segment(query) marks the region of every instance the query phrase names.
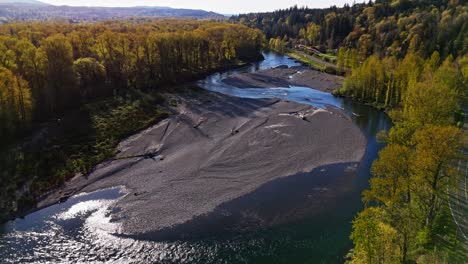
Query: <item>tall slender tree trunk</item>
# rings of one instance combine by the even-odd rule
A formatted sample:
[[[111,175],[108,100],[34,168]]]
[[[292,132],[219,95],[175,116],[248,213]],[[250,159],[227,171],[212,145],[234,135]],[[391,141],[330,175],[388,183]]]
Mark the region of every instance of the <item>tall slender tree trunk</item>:
[[[439,181],[439,175],[441,172],[442,163],[439,163],[435,172],[433,176],[432,187],[431,185],[432,191],[429,206],[429,211],[426,218],[426,223],[428,228],[432,228],[433,222],[435,217],[436,211],[437,192]]]
[[[407,259],[408,245],[408,235],[406,234],[405,233],[404,237],[402,253],[402,258],[401,260],[403,264],[407,263]]]

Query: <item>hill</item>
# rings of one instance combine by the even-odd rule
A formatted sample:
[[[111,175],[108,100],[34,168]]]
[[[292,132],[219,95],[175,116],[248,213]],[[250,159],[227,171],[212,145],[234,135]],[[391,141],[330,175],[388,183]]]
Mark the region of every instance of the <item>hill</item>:
[[[204,19],[224,19],[223,15],[212,12],[202,10],[186,9],[178,9],[167,7],[128,7],[124,8],[116,7],[82,7],[60,6],[49,5],[36,0],[0,0],[0,21],[47,21],[61,19],[66,19],[74,22],[87,21],[95,21],[111,19],[123,19],[133,17],[158,17],[165,18],[170,17]]]
[[[35,0],[0,0],[0,5],[33,5],[38,6],[36,5],[46,6],[50,4],[45,3]]]
[[[443,58],[451,55],[455,57],[467,53],[467,47],[463,44],[468,35],[468,6],[459,1],[441,0],[437,1],[425,0],[375,0],[364,4],[346,5],[342,8],[332,7],[326,9],[292,8],[273,12],[245,14],[232,17],[230,21],[237,22],[261,29],[268,39],[276,39],[288,47],[293,47],[297,44],[305,44],[314,46],[323,51],[344,47],[357,50],[362,60],[374,53],[384,56],[394,55],[400,58],[405,56],[407,51],[420,52],[425,57],[430,56],[434,51],[438,51]]]

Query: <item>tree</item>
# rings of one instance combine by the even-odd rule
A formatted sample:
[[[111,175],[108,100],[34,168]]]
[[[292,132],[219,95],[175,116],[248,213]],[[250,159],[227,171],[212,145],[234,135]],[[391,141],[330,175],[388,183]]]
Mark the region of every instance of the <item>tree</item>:
[[[463,75],[461,71],[462,70],[461,66],[453,62],[453,56],[448,56],[445,60],[440,67],[438,67],[434,74],[434,82],[437,85],[446,87],[451,90],[458,95],[462,95],[464,92]]]
[[[277,39],[270,39],[270,41],[269,45],[270,49],[271,49],[280,53],[284,53],[286,50],[286,44],[279,38],[275,38]]]
[[[468,56],[463,56],[465,57],[460,58],[459,62],[458,62],[460,69],[462,77],[462,80],[461,95],[466,97],[468,94]]]
[[[392,206],[399,203],[409,203],[411,199],[411,186],[410,167],[412,155],[410,148],[400,145],[392,144],[380,151],[378,159],[374,162],[371,169],[373,177],[370,181],[371,189],[364,192],[364,200],[369,202],[372,201],[376,201],[388,207]]]
[[[425,63],[425,67],[424,71],[430,74],[431,73],[435,72],[439,67],[440,65],[440,56],[439,52],[435,51],[431,56]]]
[[[25,39],[20,39],[17,43],[15,47],[17,66],[18,64],[18,73],[28,82],[31,89],[32,100],[34,105],[33,118],[38,120],[45,113],[47,112],[46,97],[46,92],[44,88],[45,84],[44,68],[41,67],[44,59],[38,51],[38,49],[29,41]]]
[[[120,138],[164,116],[155,105],[163,100],[156,93],[163,84],[168,92],[179,84],[213,71],[235,64],[240,60],[248,61],[259,60],[265,39],[260,31],[246,26],[213,21],[181,20],[152,20],[143,18],[80,24],[68,23],[13,22],[0,26],[0,140],[9,144],[3,144],[3,154],[0,158],[0,201],[0,221],[5,219],[3,212],[11,213],[24,206],[27,210],[34,203],[36,198],[51,188],[57,187],[77,172],[87,172],[101,160],[114,154],[114,146]],[[21,144],[22,137],[29,128],[38,129],[35,125],[62,115],[67,121],[80,116],[80,129],[69,129],[70,122],[61,122],[52,133],[44,133],[37,137],[45,140],[34,140],[35,144]],[[99,125],[107,126],[116,123],[122,123],[122,116],[129,126],[120,126],[123,131],[100,127],[107,133],[102,134]],[[99,106],[99,111],[93,107],[82,107],[94,99],[111,95],[114,97],[104,102],[93,102],[92,106]],[[102,120],[86,117],[106,108],[110,114],[102,114]],[[115,98],[124,98],[134,101],[133,97],[145,97],[126,107],[116,106],[128,103]],[[128,90],[152,90],[150,94]]]
[[[6,139],[2,136],[7,136],[28,125],[31,115],[32,105],[30,91],[27,82],[20,78],[15,76],[11,71],[3,67],[0,67],[0,120],[3,120],[0,124],[0,129],[2,140]]]
[[[74,62],[73,67],[80,90],[81,98],[86,99],[91,99],[100,96],[106,95],[107,91],[104,90],[105,88],[106,73],[105,68],[103,65],[93,58],[80,58]]]
[[[430,78],[426,80],[408,88],[407,101],[405,107],[406,111],[405,115],[409,122],[416,124],[421,127],[427,124],[438,125],[450,125],[453,121],[454,112],[458,109],[458,102],[457,93],[442,80],[438,80],[434,78]]]
[[[81,58],[92,57],[94,54],[93,47],[95,43],[95,39],[90,31],[78,30],[77,31],[73,31],[68,34],[67,35],[67,39],[68,38],[73,50],[73,58],[76,59]]]
[[[104,65],[107,72],[106,74],[110,80],[110,82],[114,84],[116,89],[128,87],[129,81],[129,63],[130,57],[128,56],[130,51],[129,42],[125,35],[116,33],[110,31],[106,31],[99,35],[96,41],[95,48],[97,55]]]
[[[450,161],[454,160],[457,157],[459,148],[461,144],[461,133],[458,128],[451,126],[438,126],[430,125],[416,132],[414,136],[414,140],[416,147],[414,160],[412,167],[415,183],[415,196],[418,200],[417,202],[420,208],[426,226],[430,229],[432,228],[435,218],[440,210],[441,196],[447,189],[447,187],[455,175],[453,170],[450,165]]]
[[[73,54],[72,47],[66,37],[60,33],[46,38],[42,43],[39,52],[42,57],[42,66],[44,70],[46,82],[46,101],[50,112],[55,113],[62,111],[67,107],[78,104],[75,99],[78,94],[75,81],[75,75],[73,69]]]
[[[308,44],[313,45],[317,44],[316,43],[316,40],[319,36],[320,35],[321,27],[312,22],[308,24],[306,29],[303,33],[304,35],[303,37],[307,40]]]
[[[399,239],[401,239],[395,229],[383,221],[386,215],[382,210],[376,207],[368,207],[358,214],[358,215],[353,222],[353,231],[351,235],[351,238],[355,246],[351,263],[356,264],[364,263],[368,264],[377,263],[399,263],[401,256],[401,252],[398,246]]]
[[[9,37],[0,37],[0,66],[4,67],[11,70],[15,70],[17,66],[15,63],[15,54],[11,47],[15,45],[12,44],[17,41],[13,38]]]

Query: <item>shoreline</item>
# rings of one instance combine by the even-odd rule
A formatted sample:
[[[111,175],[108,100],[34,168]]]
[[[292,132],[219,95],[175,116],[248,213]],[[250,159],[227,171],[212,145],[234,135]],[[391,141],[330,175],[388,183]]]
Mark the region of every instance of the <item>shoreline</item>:
[[[229,96],[197,88],[201,90],[170,94],[168,101],[176,101],[178,106],[168,106],[173,114],[168,118],[121,141],[118,148],[119,152],[116,157],[98,164],[90,175],[77,175],[39,201],[36,208],[28,214],[65,200],[74,195],[122,185],[130,191],[129,195],[117,204],[118,213],[114,216],[123,226],[122,235],[154,234],[158,232],[177,232],[179,226],[201,219],[208,219],[225,204],[229,204],[253,193],[270,183],[305,173],[310,173],[320,167],[342,164],[360,164],[365,152],[366,140],[359,128],[338,109],[320,109],[307,105],[274,99],[248,99]],[[243,73],[230,76],[226,79],[245,81],[243,85],[255,85],[256,78],[261,74],[265,79],[256,88],[281,86],[286,79],[288,84],[306,80],[303,86],[314,88],[318,83],[323,91],[329,91],[333,85],[340,81],[340,77],[328,78],[327,74],[302,66],[281,66],[253,73]],[[263,147],[258,150],[251,143],[252,137],[259,140]],[[158,211],[164,215],[159,219],[154,215]],[[147,205],[148,200],[159,204]],[[144,153],[152,153],[149,157]],[[216,194],[210,194],[214,189]]]
[[[337,89],[341,88],[345,77],[330,74],[319,71],[306,66],[297,66],[289,67],[284,65],[273,68],[252,73],[243,73],[230,76],[222,80],[225,84],[239,88],[287,88],[291,86],[296,86],[307,87],[322,91],[331,93]]]
[[[82,192],[88,192],[119,185],[126,186],[132,193],[118,203],[119,212],[114,216],[122,221],[123,234],[139,234],[153,232],[188,222],[195,217],[209,213],[222,204],[251,193],[263,185],[274,180],[311,171],[318,167],[337,163],[360,162],[364,154],[366,141],[361,131],[346,117],[335,110],[329,111],[295,103],[271,99],[251,99],[237,98],[210,92],[202,92],[195,95],[176,95],[179,104],[174,110],[179,113],[139,133],[128,138],[120,143],[118,158],[149,152],[157,152],[154,159],[134,158],[108,161],[97,166],[94,172],[86,176],[77,176],[37,204],[39,209],[58,202],[65,193],[66,197]],[[312,130],[316,133],[306,132]]]
[[[161,86],[163,92],[167,93],[171,87],[184,87],[193,83],[194,81],[205,78],[215,73],[242,68],[252,63],[263,60],[264,58],[262,52],[255,58],[250,58],[247,60],[238,60],[231,63],[226,63],[215,69],[213,69],[207,72],[197,74],[186,79],[182,83],[176,84],[170,84],[168,83]],[[19,143],[19,139],[15,139],[11,146],[5,146],[3,150],[8,150],[18,145],[31,144],[32,141],[45,130],[56,126],[56,120],[63,120],[74,113],[81,111],[83,109],[75,109],[62,114],[55,119],[54,118],[50,120],[37,123],[25,134],[23,143]],[[39,196],[35,198],[35,206],[28,206],[28,208],[23,208],[13,213],[7,213],[2,218],[0,214],[0,224],[20,218],[24,218],[27,215],[42,209],[53,204],[53,203],[43,206],[38,206],[44,198],[60,190],[64,186],[57,186],[43,193]],[[73,193],[64,195],[59,199],[55,203],[58,203],[76,193]],[[81,174],[77,173],[77,174],[65,176],[67,182]],[[112,158],[101,161],[93,166],[96,167],[113,159]],[[136,134],[149,127],[134,130],[130,135]],[[106,101],[109,98],[101,98],[91,103],[97,103]],[[15,200],[18,204],[18,199]]]
[[[229,238],[233,236],[266,230],[277,227],[304,221],[310,221],[323,224],[327,222],[326,217],[332,215],[337,216],[348,210],[352,212],[352,208],[340,208],[344,204],[350,203],[350,194],[356,191],[351,187],[358,176],[355,171],[360,166],[360,162],[354,163],[339,163],[320,166],[311,171],[273,179],[263,184],[253,191],[229,201],[224,202],[208,213],[193,217],[191,220],[175,226],[137,235],[120,235],[122,236],[141,240],[161,242],[171,242],[183,240],[200,240],[214,238]]]

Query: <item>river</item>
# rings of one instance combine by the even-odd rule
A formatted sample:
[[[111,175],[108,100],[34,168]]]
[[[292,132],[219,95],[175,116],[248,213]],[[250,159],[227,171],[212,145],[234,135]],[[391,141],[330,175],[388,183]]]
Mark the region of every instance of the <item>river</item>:
[[[209,235],[188,237],[177,241],[159,242],[117,236],[119,225],[111,219],[112,212],[109,208],[127,194],[124,187],[118,186],[114,188],[76,195],[63,203],[54,205],[7,223],[0,227],[0,263],[42,263],[46,262],[65,263],[69,262],[150,263],[343,263],[343,257],[352,246],[349,236],[353,217],[362,208],[361,193],[368,185],[370,167],[382,145],[376,142],[375,135],[381,130],[389,130],[391,123],[385,114],[370,107],[356,103],[348,99],[336,98],[330,94],[304,87],[276,88],[261,89],[255,88],[238,89],[219,83],[222,78],[240,72],[252,72],[281,65],[295,66],[299,64],[286,56],[264,52],[265,60],[246,67],[212,75],[197,84],[204,89],[244,98],[278,98],[316,106],[321,108],[332,106],[343,109],[361,129],[367,138],[366,153],[356,172],[348,173],[347,164],[339,164],[317,168],[313,171],[269,182],[252,193],[223,205],[218,210],[235,215],[240,212],[251,212],[269,219],[281,219],[280,224],[268,229],[247,229],[243,232],[232,232],[222,229],[230,223],[217,223],[212,220],[213,225],[200,231]],[[344,190],[328,201],[315,201],[313,194],[331,186],[340,186],[340,190]]]

